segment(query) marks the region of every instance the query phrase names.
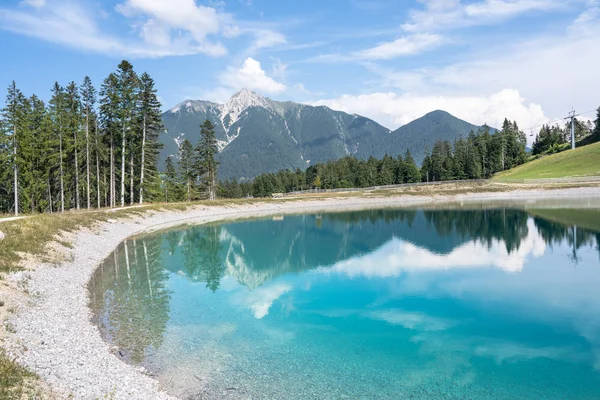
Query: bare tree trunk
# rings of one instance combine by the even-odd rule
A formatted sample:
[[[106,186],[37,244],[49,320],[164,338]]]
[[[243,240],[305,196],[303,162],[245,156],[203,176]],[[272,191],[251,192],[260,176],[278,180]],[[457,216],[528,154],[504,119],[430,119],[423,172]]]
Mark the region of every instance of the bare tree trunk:
[[[125,128],[125,124],[123,121],[122,130],[122,143],[121,166],[121,183],[120,202],[122,208],[125,204],[125,157],[126,145]]]
[[[19,189],[18,184],[18,177],[17,154],[17,144],[18,146],[17,137],[17,128],[16,121],[14,125],[13,140],[13,158],[14,180],[14,204],[15,216],[19,216],[19,197],[18,193]]]
[[[79,168],[78,159],[77,138],[77,127],[74,132],[74,145],[75,167],[75,189],[76,209],[79,210],[80,208],[80,204],[79,183]]]
[[[146,116],[144,113],[143,122],[143,131],[142,140],[141,155],[140,178],[139,201],[139,205],[143,204],[144,179],[145,165],[145,153],[146,131]]]
[[[113,135],[111,131],[110,150],[110,207],[114,207],[115,203],[115,188],[114,167],[114,144]]]
[[[50,213],[53,213],[52,194],[51,189],[51,185],[50,176],[48,176],[48,191],[49,201]]]
[[[98,131],[98,121],[96,117],[95,124],[95,133],[96,155],[96,178],[97,200],[97,206],[98,210],[101,206],[101,202],[100,177],[99,152]]]
[[[63,156],[62,135],[62,125],[58,128],[60,129],[59,136],[59,146],[60,168],[60,182],[61,208],[61,212],[64,212],[65,207],[64,196],[64,181],[63,160]]]
[[[134,205],[134,155],[133,148],[131,148],[130,152],[130,201],[130,205]],[[131,142],[131,147],[132,147],[133,142],[132,144]]]
[[[86,112],[86,175],[87,185],[86,189],[87,199],[87,207],[88,211],[91,207],[90,190],[90,163],[89,140],[89,106]]]

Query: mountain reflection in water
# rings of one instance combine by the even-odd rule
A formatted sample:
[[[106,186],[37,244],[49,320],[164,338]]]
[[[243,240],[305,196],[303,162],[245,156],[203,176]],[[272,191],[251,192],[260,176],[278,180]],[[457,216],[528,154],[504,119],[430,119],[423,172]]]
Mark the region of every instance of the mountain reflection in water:
[[[299,326],[318,328],[323,341],[325,329],[339,330],[352,320],[367,331],[373,322],[384,323],[396,339],[421,349],[411,356],[417,369],[419,357],[465,357],[475,363],[474,357],[484,357],[501,366],[507,360],[552,360],[591,366],[592,370],[600,369],[600,299],[597,295],[600,279],[600,227],[594,229],[600,210],[555,210],[481,209],[477,210],[381,210],[315,215],[286,216],[282,219],[249,220],[174,229],[128,239],[97,270],[90,283],[90,301],[94,321],[105,339],[119,348],[129,361],[152,366],[161,374],[172,373],[170,363],[206,363],[205,346],[227,345],[228,350],[266,333],[270,343],[289,342],[293,337],[302,336],[302,329],[272,336]],[[379,398],[390,398],[406,389],[405,395],[414,395],[400,382],[389,387],[390,396],[377,392]],[[588,379],[599,384],[581,383],[592,393],[600,389],[600,378],[594,374]],[[199,337],[181,339],[181,330],[203,331]],[[193,383],[175,380],[180,390],[188,390]],[[361,346],[374,349],[378,346],[364,337]],[[265,356],[274,348],[255,344]],[[371,397],[366,386],[353,394]],[[246,349],[248,361],[259,351]],[[586,221],[584,228],[568,221],[572,220]],[[240,382],[214,380],[224,386]],[[557,396],[566,394],[559,388],[553,388]],[[253,320],[271,326],[251,325]],[[321,377],[324,386],[334,384]],[[515,397],[522,388],[515,384]],[[190,354],[176,353],[181,347]],[[218,325],[218,339],[212,339]]]

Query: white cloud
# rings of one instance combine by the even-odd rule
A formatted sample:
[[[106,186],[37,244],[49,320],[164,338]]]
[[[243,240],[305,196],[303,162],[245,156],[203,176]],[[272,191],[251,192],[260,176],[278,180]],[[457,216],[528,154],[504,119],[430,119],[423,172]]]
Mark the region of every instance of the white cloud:
[[[275,285],[259,288],[249,292],[247,294],[244,301],[246,306],[252,311],[253,316],[257,319],[261,319],[268,315],[270,309],[273,303],[284,294],[292,290],[292,287],[286,284],[275,284]]]
[[[477,125],[487,124],[494,127],[501,127],[504,118],[516,120],[522,128],[530,126],[546,123],[548,120],[539,104],[527,103],[516,90],[503,90],[488,96],[441,96],[410,94],[399,94],[391,92],[381,92],[354,96],[346,95],[333,99],[326,99],[312,102],[316,105],[326,105],[334,109],[350,113],[354,113],[368,117],[391,129],[394,129],[437,109],[446,111],[457,117]]]
[[[220,76],[219,80],[224,85],[235,90],[245,88],[265,93],[272,94],[280,93],[286,90],[286,86],[283,84],[266,75],[266,73],[262,68],[260,62],[250,57],[243,62],[242,68],[230,68]]]
[[[44,0],[26,0],[23,4],[38,8],[36,10],[0,8],[0,29],[36,38],[69,47],[98,53],[134,57],[161,57],[175,55],[189,55],[202,53],[212,56],[220,56],[226,54],[227,50],[221,43],[208,40],[207,35],[217,35],[228,16],[208,7],[197,6],[193,0],[176,0],[168,3],[156,0],[129,0],[117,6],[118,11],[126,18],[126,22],[133,26],[139,37],[126,34],[120,36],[101,27],[98,23],[102,14],[101,10],[83,6],[76,2],[57,0],[46,6]]]
[[[20,3],[23,5],[32,7],[38,9],[44,7],[46,4],[46,0],[24,0]]]
[[[387,278],[396,277],[407,271],[419,272],[423,271],[474,268],[488,268],[492,266],[507,272],[521,272],[526,260],[530,256],[539,257],[544,254],[546,247],[544,240],[539,234],[531,218],[528,222],[528,234],[521,242],[518,248],[508,252],[504,240],[492,240],[489,244],[474,240],[457,247],[447,254],[439,254],[405,241],[395,238],[369,254],[348,259],[337,263],[330,267],[321,267],[318,272],[324,274],[343,274],[349,277]]]
[[[372,48],[361,51],[354,54],[355,58],[371,60],[386,60],[409,55],[421,53],[443,44],[446,40],[442,36],[435,34],[417,34],[399,38],[392,42],[388,42],[380,44]]]
[[[536,11],[549,11],[565,7],[564,2],[549,0],[487,0],[471,3],[465,3],[459,0],[422,0],[425,5],[425,10],[413,10],[410,14],[409,21],[402,25],[403,30],[411,32],[428,32],[465,27],[500,23],[504,20],[523,14]]]
[[[418,312],[409,312],[398,309],[391,309],[387,310],[379,310],[361,314],[364,316],[369,318],[386,322],[392,325],[400,325],[407,329],[432,332],[433,331],[441,331],[446,330],[455,325],[456,323],[452,321],[440,318],[430,316],[426,314]]]

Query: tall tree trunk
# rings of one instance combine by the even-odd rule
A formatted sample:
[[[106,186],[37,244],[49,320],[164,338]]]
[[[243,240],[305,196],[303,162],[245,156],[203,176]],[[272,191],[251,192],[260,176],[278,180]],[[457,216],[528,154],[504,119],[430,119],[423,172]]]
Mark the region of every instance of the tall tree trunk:
[[[87,207],[88,211],[91,207],[90,188],[90,162],[89,139],[89,108],[87,108],[86,115],[86,178],[87,182],[86,186],[87,202]]]
[[[111,131],[110,148],[110,207],[114,207],[115,203],[115,188],[114,165],[114,143],[113,134]]]
[[[51,185],[50,176],[48,176],[48,195],[49,201],[50,213],[54,213],[53,212],[52,196]]]
[[[121,183],[120,202],[122,208],[125,204],[125,157],[126,145],[125,128],[125,124],[123,121],[122,130],[122,143],[121,166]]]
[[[17,144],[18,146],[17,137],[17,133],[16,116],[15,119],[13,137],[13,159],[14,181],[14,204],[15,216],[19,216],[19,198],[18,191],[19,193],[18,181],[18,177],[17,154]]]
[[[133,148],[131,148],[130,151],[130,201],[130,205],[134,205],[134,155]],[[131,147],[134,147],[132,146],[133,142],[131,142]]]
[[[98,121],[96,117],[95,124],[95,133],[96,155],[96,178],[97,200],[97,209],[101,208],[101,202],[100,175],[99,154],[98,131]]]
[[[74,132],[74,151],[75,161],[75,189],[76,209],[78,210],[80,209],[80,205],[79,182],[79,167],[78,160],[77,137],[77,131],[78,127],[77,127]]]
[[[61,207],[61,212],[64,212],[65,207],[64,196],[64,180],[63,161],[62,130],[62,126],[59,126],[60,131],[59,134],[59,143],[60,171],[60,185]]]
[[[146,116],[144,113],[143,122],[143,131],[142,140],[141,155],[140,178],[139,201],[139,205],[143,204],[144,179],[145,167],[145,154],[146,132]]]

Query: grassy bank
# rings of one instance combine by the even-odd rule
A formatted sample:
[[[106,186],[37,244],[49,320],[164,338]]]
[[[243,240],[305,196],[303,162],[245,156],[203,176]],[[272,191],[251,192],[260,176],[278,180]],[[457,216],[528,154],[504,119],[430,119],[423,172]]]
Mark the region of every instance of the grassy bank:
[[[590,145],[543,157],[520,166],[496,175],[492,180],[499,182],[508,182],[516,180],[581,177],[600,176],[600,143],[595,143]]]
[[[575,225],[581,228],[587,229],[596,232],[600,230],[600,209],[580,209],[576,210],[572,209],[553,209],[526,209],[529,213],[547,220],[570,226]]]

